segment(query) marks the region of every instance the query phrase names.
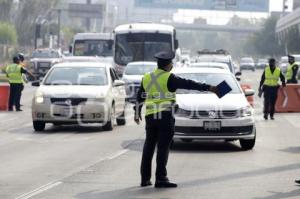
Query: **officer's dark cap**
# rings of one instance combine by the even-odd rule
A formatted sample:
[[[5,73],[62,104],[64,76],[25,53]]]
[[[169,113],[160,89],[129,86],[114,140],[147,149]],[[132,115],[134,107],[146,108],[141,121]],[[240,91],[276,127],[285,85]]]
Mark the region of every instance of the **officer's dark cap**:
[[[23,53],[19,53],[18,56],[20,60],[20,61],[24,61],[25,57]]]
[[[175,53],[171,52],[163,51],[160,52],[155,54],[154,56],[157,60],[170,61],[174,59],[175,57]]]
[[[296,58],[292,55],[288,55],[288,58],[293,59],[294,59]]]
[[[16,63],[18,63],[20,60],[19,56],[14,56],[13,58],[13,62]]]

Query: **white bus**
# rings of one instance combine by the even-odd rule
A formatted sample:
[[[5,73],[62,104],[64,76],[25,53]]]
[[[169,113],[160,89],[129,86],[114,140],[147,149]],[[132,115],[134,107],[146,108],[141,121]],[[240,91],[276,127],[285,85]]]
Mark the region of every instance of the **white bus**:
[[[112,57],[113,53],[112,49],[113,45],[112,34],[108,33],[78,33],[74,36],[72,45],[70,48],[70,53],[74,56],[91,56],[108,57]]]
[[[170,51],[175,52],[178,47],[178,41],[176,38],[176,31],[174,27],[169,25],[149,23],[132,23],[118,26],[114,30],[114,58],[115,68],[120,76],[122,74],[125,67],[129,62],[142,61],[155,61],[154,54],[161,51]]]

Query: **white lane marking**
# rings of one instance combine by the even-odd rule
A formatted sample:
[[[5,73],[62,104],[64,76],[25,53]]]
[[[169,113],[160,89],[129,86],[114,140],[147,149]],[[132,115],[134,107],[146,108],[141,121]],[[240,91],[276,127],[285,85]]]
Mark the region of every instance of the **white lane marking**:
[[[113,154],[106,158],[106,159],[111,160],[116,158],[124,154],[129,151],[128,149],[124,149],[124,150],[119,151],[114,154]]]
[[[15,198],[16,199],[28,199],[41,193],[45,191],[53,188],[63,183],[59,181],[57,182],[52,182],[42,186],[34,190],[27,193],[21,195]]]
[[[16,199],[28,199],[41,193],[51,189],[62,184],[64,182],[58,181],[56,182],[51,182],[36,189],[27,193],[21,195],[15,198]],[[116,158],[124,154],[129,151],[129,149],[125,149],[123,150],[117,151],[117,152],[105,158],[101,159],[97,162],[107,161],[105,160],[111,160]]]

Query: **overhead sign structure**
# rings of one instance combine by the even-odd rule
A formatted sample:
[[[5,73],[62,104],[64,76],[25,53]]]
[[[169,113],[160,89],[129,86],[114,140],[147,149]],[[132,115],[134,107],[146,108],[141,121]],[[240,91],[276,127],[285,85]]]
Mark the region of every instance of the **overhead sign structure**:
[[[188,9],[209,10],[218,10],[233,11],[256,12],[269,12],[269,0],[135,0],[135,6],[138,7],[156,8],[173,9]]]
[[[69,5],[68,12],[70,17],[90,18],[103,18],[104,9],[104,5],[100,4],[82,4],[70,3]]]

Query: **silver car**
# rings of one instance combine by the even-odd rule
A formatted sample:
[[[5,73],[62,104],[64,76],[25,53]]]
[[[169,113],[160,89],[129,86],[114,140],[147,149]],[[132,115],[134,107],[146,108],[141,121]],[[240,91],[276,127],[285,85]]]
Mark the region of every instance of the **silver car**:
[[[31,56],[29,70],[31,70],[35,77],[40,78],[44,77],[49,70],[53,65],[62,61],[62,57],[63,57],[60,51],[58,50],[46,48],[47,49],[37,49],[33,52]]]
[[[122,77],[125,82],[126,92],[126,100],[130,102],[134,103],[136,99],[136,95],[140,87],[143,75],[146,73],[154,71],[157,66],[156,62],[132,62],[128,64],[127,65],[124,71],[123,77]]]
[[[32,102],[32,112],[33,126],[36,131],[41,131],[45,129],[45,123],[53,123],[54,125],[65,124],[76,124],[85,125],[88,123],[100,123],[103,127],[104,130],[113,130],[115,119],[118,125],[125,125],[125,91],[124,82],[117,77],[113,68],[108,64],[93,62],[78,62],[74,63],[62,63],[54,65],[49,71],[41,83],[37,82],[33,83],[33,86],[39,86],[34,95]]]

